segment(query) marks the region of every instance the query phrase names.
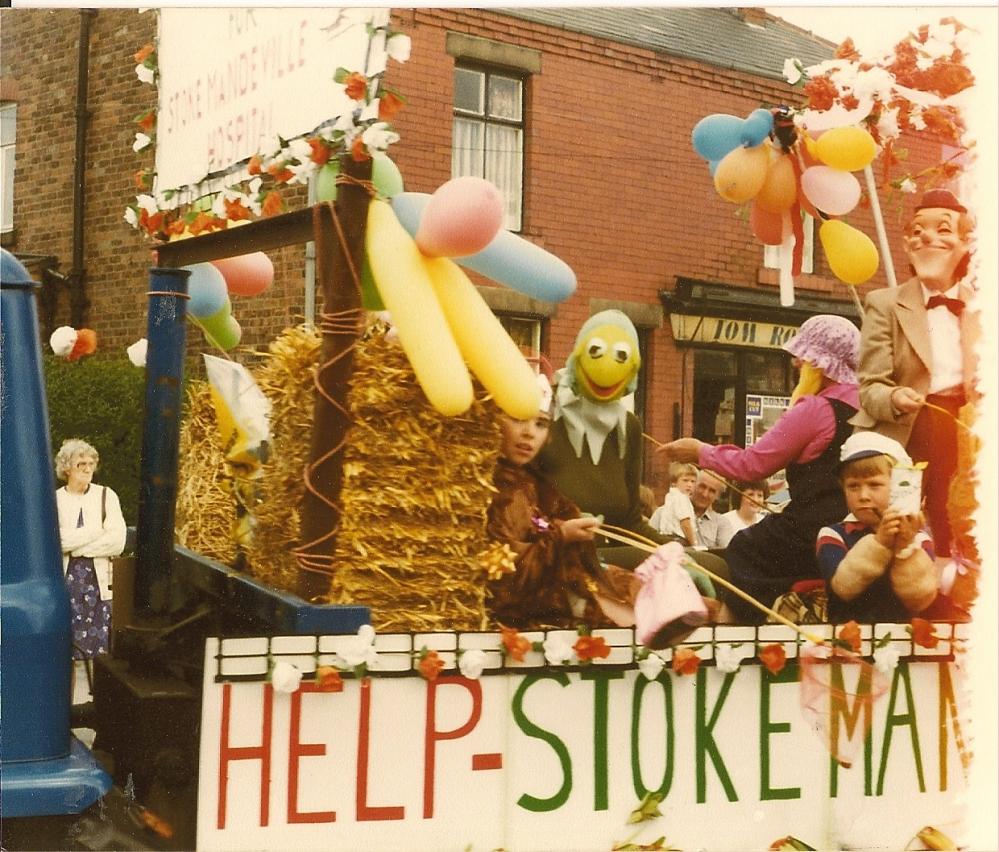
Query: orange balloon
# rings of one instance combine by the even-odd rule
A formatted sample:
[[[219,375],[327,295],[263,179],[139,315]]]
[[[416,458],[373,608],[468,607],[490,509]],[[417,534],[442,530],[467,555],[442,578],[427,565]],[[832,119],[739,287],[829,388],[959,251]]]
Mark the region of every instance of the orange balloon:
[[[755,197],[755,204],[761,208],[771,213],[779,213],[789,209],[794,203],[798,190],[795,172],[789,156],[774,150],[763,185]]]
[[[738,147],[727,154],[719,163],[714,175],[714,186],[721,197],[734,203],[744,203],[755,197],[762,187],[767,175],[769,160],[769,146],[765,143],[753,148]]]
[[[749,221],[752,232],[763,245],[779,245],[784,241],[783,224],[784,214],[770,212],[761,208],[758,197],[750,207]]]

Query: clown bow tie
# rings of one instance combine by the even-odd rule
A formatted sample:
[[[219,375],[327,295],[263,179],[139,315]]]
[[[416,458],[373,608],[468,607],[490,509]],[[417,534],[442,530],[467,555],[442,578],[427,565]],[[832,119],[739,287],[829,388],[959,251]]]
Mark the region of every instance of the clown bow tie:
[[[961,300],[938,295],[934,295],[929,298],[926,305],[927,311],[937,307],[944,307],[952,313],[955,317],[960,317],[966,304]]]

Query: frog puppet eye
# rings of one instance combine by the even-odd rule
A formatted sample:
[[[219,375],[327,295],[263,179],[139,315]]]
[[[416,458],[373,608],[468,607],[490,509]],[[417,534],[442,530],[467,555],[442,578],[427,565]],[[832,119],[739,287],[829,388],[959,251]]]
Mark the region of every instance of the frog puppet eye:
[[[598,337],[593,337],[590,341],[587,350],[588,356],[592,359],[599,359],[607,352],[607,345],[605,341]]]
[[[622,364],[627,362],[631,355],[631,346],[627,343],[623,342],[619,342],[613,345],[612,356],[615,361]]]

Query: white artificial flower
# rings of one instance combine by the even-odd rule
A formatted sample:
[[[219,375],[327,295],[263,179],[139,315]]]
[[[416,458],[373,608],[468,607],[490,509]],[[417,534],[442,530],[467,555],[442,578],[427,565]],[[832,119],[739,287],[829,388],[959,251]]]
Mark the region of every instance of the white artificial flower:
[[[126,348],[127,355],[132,364],[137,367],[145,367],[146,365],[148,342],[146,338],[141,338]]]
[[[816,132],[846,126],[859,125],[870,113],[874,105],[873,100],[869,98],[858,98],[860,103],[856,109],[848,110],[840,104],[835,104],[828,110],[823,111],[809,110],[804,110],[804,126],[810,131]]]
[[[345,133],[350,133],[356,130],[356,126],[353,113],[351,110],[338,117],[332,128],[333,131],[339,131]]]
[[[480,649],[469,649],[462,652],[459,658],[459,670],[464,677],[471,679],[478,679],[481,675],[485,667],[487,657],[484,651]]]
[[[376,122],[368,127],[362,134],[362,139],[369,153],[382,152],[386,151],[389,145],[399,141],[400,137],[399,134],[389,129],[389,125],[384,122]]]
[[[293,693],[298,689],[302,679],[302,673],[295,665],[282,661],[275,664],[271,674],[271,683],[272,687],[276,692],[287,693]]]
[[[137,77],[141,82],[149,84],[154,83],[155,77],[155,70],[143,64],[140,64],[135,67],[135,72]]]
[[[373,627],[368,623],[360,627],[356,636],[346,641],[342,647],[338,649],[337,654],[345,662],[348,667],[352,668],[363,665],[372,668],[376,667],[378,662],[378,656],[373,646],[375,635]]]
[[[897,666],[899,660],[900,654],[899,650],[893,645],[890,644],[876,649],[873,654],[874,664],[877,670],[885,675],[890,675]]]
[[[870,97],[879,100],[883,103],[890,102],[895,79],[893,75],[884,68],[875,67],[858,71],[851,84],[853,94],[859,99]]]
[[[412,46],[411,38],[407,35],[400,33],[394,33],[387,39],[386,46],[386,52],[389,58],[397,61],[403,63],[409,60]]]
[[[543,644],[544,655],[546,660],[553,665],[559,665],[568,663],[576,656],[572,645],[564,637],[557,635],[549,635],[545,640]]]
[[[73,328],[69,326],[61,326],[51,334],[49,342],[54,354],[59,357],[67,357],[72,351],[77,339],[77,331]]]
[[[291,140],[288,144],[287,151],[293,156],[301,161],[309,161],[312,153],[312,148],[304,138],[299,137]]]
[[[146,148],[152,143],[151,137],[144,133],[136,132],[134,141],[132,147],[134,152],[138,153]]]
[[[134,207],[127,207],[125,213],[124,218],[127,223],[133,227],[137,227],[138,223],[138,214]]]
[[[942,57],[949,58],[953,50],[953,31],[951,27],[951,35],[948,39],[944,40],[935,37],[931,34],[927,41],[920,46],[920,51],[928,55],[931,60]]]
[[[805,68],[804,70],[811,79],[824,75],[828,72],[838,73],[849,67],[852,64],[846,60],[836,59],[830,59]]]
[[[801,62],[796,58],[787,58],[784,63],[782,73],[787,82],[792,86],[796,84],[802,79],[803,73],[803,68]]]
[[[653,680],[657,678],[663,669],[665,664],[662,658],[658,654],[652,653],[647,656],[638,662],[638,668],[642,675],[648,680]]]
[[[877,123],[877,129],[882,139],[896,139],[900,134],[900,129],[898,123],[898,108],[892,108],[883,110]]]
[[[915,60],[916,69],[925,71],[932,67],[934,63],[933,58],[920,53]]]
[[[143,194],[136,197],[136,201],[139,208],[146,211],[150,215],[155,214],[159,209],[156,199],[147,194]]]
[[[909,114],[909,122],[915,130],[924,130],[926,127],[925,121],[923,115],[923,109],[917,105],[914,105]]]
[[[319,167],[315,162],[307,158],[296,164],[290,164],[286,167],[293,173],[293,177],[288,179],[287,184],[291,185],[298,184],[307,184],[311,176],[318,171]]]
[[[899,188],[903,193],[912,194],[916,193],[918,189],[918,186],[912,178],[906,177],[900,184]]]
[[[738,646],[734,645],[716,645],[714,654],[716,667],[719,671],[726,673],[733,673],[739,670],[741,663],[745,656]]]

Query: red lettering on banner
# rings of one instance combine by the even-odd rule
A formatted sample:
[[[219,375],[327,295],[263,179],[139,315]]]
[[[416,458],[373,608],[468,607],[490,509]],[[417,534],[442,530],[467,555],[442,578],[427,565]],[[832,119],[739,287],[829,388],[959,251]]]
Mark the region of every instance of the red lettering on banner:
[[[267,826],[269,821],[270,770],[273,702],[273,689],[269,684],[264,686],[263,697],[263,713],[261,746],[233,747],[229,746],[231,711],[231,684],[227,683],[222,686],[222,711],[219,754],[219,794],[217,816],[217,829],[225,829],[229,762],[240,760],[261,760],[260,789],[260,826]]]
[[[366,678],[360,682],[360,702],[357,765],[356,806],[356,820],[363,821],[399,820],[405,819],[405,809],[401,806],[386,806],[370,807],[367,803],[370,728],[371,680]]]
[[[443,676],[427,682],[427,699],[425,741],[424,784],[424,797],[423,818],[433,818],[435,771],[436,741],[441,740],[457,739],[467,735],[478,723],[482,708],[482,690],[479,681],[457,676]],[[455,730],[443,732],[436,730],[436,692],[439,687],[448,684],[461,686],[468,690],[472,697],[472,711],[467,722]]]
[[[300,743],[300,731],[302,694],[307,693],[315,693],[319,691],[314,683],[303,683],[298,690],[291,695],[289,744],[289,759],[287,805],[287,820],[288,824],[303,823],[327,823],[336,821],[336,811],[314,812],[298,812],[298,804],[299,764],[301,757],[326,755],[326,744],[314,743]]]

